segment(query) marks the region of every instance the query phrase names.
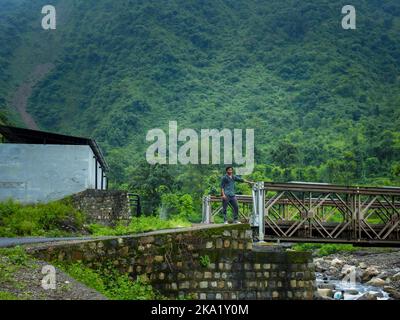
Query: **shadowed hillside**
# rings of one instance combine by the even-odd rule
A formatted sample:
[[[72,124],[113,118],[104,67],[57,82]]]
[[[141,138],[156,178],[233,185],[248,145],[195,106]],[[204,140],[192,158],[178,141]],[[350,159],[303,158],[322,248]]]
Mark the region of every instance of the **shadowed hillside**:
[[[255,128],[257,169],[252,178],[282,181],[301,180],[343,183],[398,184],[400,169],[400,116],[400,3],[396,0],[359,0],[351,2],[357,8],[357,30],[341,29],[342,1],[248,0],[225,0],[209,1],[187,0],[155,1],[141,0],[59,0],[52,3],[57,9],[57,31],[43,31],[40,25],[41,7],[48,2],[39,0],[19,1],[0,0],[0,107],[13,110],[13,98],[19,87],[39,64],[52,63],[55,67],[33,89],[27,109],[41,129],[94,137],[102,146],[113,169],[111,177],[115,186],[130,186],[153,200],[153,208],[162,201],[157,190],[161,185],[165,194],[190,194],[198,205],[199,196],[218,185],[217,178],[220,174],[207,167],[197,167],[191,171],[187,167],[149,168],[144,162],[146,130],[159,127],[166,129],[169,120],[177,120],[180,128]]]

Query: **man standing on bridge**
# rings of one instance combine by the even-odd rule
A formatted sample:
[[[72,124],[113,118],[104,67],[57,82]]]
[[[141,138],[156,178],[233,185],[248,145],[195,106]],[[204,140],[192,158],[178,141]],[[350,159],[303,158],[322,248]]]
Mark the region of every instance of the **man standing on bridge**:
[[[233,167],[226,167],[226,174],[222,177],[221,186],[221,192],[223,203],[223,210],[224,224],[228,224],[227,215],[227,208],[228,204],[231,204],[234,213],[233,216],[233,223],[242,223],[238,219],[238,204],[235,193],[235,182],[245,182],[251,184],[255,183],[241,178],[237,176],[233,175]]]

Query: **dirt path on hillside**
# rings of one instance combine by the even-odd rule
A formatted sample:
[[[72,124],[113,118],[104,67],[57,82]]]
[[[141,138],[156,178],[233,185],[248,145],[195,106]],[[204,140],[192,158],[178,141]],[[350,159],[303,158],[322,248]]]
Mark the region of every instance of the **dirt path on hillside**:
[[[41,64],[36,66],[33,71],[28,77],[25,82],[20,85],[14,95],[11,101],[11,105],[19,114],[22,120],[29,129],[39,130],[39,128],[35,121],[32,117],[27,111],[27,103],[32,93],[33,87],[47,75],[51,70],[55,66],[51,63],[47,63],[45,64]]]
[[[79,282],[58,268],[55,268],[55,289],[43,289],[42,282],[47,272],[42,273],[45,267],[49,268],[49,262],[39,261],[29,257],[25,261],[18,263],[0,253],[0,272],[1,276],[0,281],[0,293],[7,293],[9,298],[17,300],[108,300],[104,295],[89,287]]]

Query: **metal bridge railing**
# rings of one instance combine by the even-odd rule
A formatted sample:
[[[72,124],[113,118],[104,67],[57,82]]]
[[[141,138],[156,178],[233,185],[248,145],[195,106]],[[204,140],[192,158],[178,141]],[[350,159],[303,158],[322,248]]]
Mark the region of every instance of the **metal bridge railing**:
[[[214,219],[218,214],[222,212],[223,207],[222,206],[222,197],[216,196],[212,196],[208,195],[203,197],[202,202],[202,223],[208,223],[206,224],[214,223]],[[252,196],[244,195],[236,195],[239,207],[239,219],[243,221],[249,221],[252,217],[253,214],[252,209],[253,203]],[[229,204],[228,204],[231,208],[233,207]]]
[[[259,241],[275,239],[294,241],[365,243],[400,244],[400,188],[392,187],[357,187],[310,183],[281,183],[259,182],[254,185],[251,196],[237,196],[240,217],[251,224],[254,229],[258,230],[258,237]],[[205,196],[203,200],[203,223],[212,223],[216,214],[222,210],[222,202],[220,197]],[[219,201],[219,206],[214,204]]]

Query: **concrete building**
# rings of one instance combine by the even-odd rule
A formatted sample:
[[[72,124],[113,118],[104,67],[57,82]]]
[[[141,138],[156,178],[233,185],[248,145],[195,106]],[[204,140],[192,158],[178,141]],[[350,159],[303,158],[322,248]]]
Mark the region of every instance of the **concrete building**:
[[[108,166],[99,147],[95,141],[91,139],[63,135],[40,131],[0,125],[0,202],[10,198],[25,203],[46,202],[59,199],[69,195],[89,189],[106,190],[108,185],[106,174],[108,170]]]

